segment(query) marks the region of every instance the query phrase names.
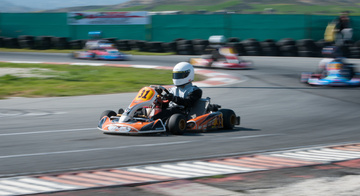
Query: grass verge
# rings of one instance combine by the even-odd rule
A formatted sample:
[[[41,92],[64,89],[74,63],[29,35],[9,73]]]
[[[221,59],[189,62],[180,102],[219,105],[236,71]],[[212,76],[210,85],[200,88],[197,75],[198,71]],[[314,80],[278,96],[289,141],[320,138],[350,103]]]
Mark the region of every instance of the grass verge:
[[[40,97],[63,96],[72,96],[96,94],[105,94],[127,92],[137,92],[141,87],[151,85],[167,85],[172,84],[172,75],[170,70],[141,69],[137,68],[102,67],[86,66],[62,65],[36,64],[26,64],[4,63],[0,63],[0,77],[0,99],[11,97]],[[12,70],[21,70],[26,72],[26,74],[11,73],[5,74]]]

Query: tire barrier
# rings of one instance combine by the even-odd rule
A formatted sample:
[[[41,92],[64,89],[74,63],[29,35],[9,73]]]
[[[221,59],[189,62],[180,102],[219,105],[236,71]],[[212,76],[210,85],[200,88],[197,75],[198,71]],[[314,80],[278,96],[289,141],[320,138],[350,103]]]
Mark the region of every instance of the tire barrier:
[[[240,56],[276,56],[321,57],[321,51],[323,47],[334,45],[334,42],[328,42],[322,39],[317,41],[310,39],[295,40],[291,38],[286,38],[276,41],[272,39],[268,39],[261,41],[254,39],[248,39],[242,40],[236,37],[229,37],[227,41],[226,45],[235,49]],[[209,41],[204,39],[196,39],[188,40],[180,37],[169,42],[167,42],[136,40],[116,40],[116,38],[104,38],[112,42],[121,51],[137,50],[142,52],[169,53],[174,53],[178,55],[203,55],[205,48],[209,45]],[[16,38],[4,37],[0,37],[0,48],[13,48],[36,49],[42,50],[47,49],[83,49],[84,46],[87,40],[73,40],[69,41],[67,37],[40,36],[22,35]],[[356,41],[346,41],[340,46],[344,57],[351,58],[360,58],[360,40]]]

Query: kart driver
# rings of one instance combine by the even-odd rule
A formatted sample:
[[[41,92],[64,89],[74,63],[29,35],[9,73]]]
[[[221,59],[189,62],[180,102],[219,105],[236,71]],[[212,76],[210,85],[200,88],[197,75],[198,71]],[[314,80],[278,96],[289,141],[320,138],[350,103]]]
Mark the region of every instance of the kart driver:
[[[322,51],[322,54],[325,58],[320,61],[319,64],[319,68],[318,73],[322,74],[324,78],[325,77],[328,75],[328,71],[327,66],[328,64],[334,62],[338,62],[342,64],[341,70],[340,70],[344,75],[350,79],[354,76],[354,69],[352,65],[346,62],[346,58],[342,57],[342,53],[339,47],[333,46],[326,46],[328,47],[324,47]]]
[[[192,65],[186,62],[177,63],[173,69],[173,83],[175,86],[169,89],[169,94],[165,94],[164,97],[165,99],[170,101],[168,107],[164,109],[159,113],[153,116],[152,119],[162,119],[164,123],[172,115],[176,113],[180,113],[185,115],[186,113],[194,104],[198,100],[202,97],[202,90],[196,86],[191,83],[194,79],[194,69]]]
[[[205,48],[204,53],[206,55],[210,55],[210,59],[213,61],[208,65],[211,66],[212,62],[218,61],[220,59],[225,58],[224,55],[220,54],[220,49],[225,46],[226,40],[227,39],[223,36],[210,36],[208,40],[209,41],[209,45]]]

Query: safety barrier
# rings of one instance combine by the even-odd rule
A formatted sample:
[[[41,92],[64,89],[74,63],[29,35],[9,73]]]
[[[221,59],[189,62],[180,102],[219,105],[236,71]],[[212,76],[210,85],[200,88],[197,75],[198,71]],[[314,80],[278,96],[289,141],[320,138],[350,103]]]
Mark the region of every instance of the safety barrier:
[[[259,41],[255,39],[251,39],[241,40],[235,37],[230,37],[227,41],[226,45],[235,48],[240,56],[289,56],[312,57],[317,57],[321,56],[321,49],[326,46],[333,45],[333,43],[324,41],[323,39],[317,41],[310,39],[295,40],[290,38],[285,38],[278,41],[271,39],[267,39],[263,41]],[[180,55],[199,55],[203,54],[205,49],[209,44],[208,40],[202,39],[196,39],[188,40],[180,38],[174,40],[170,42],[161,42],[138,40],[118,40],[115,38],[108,38],[108,40],[112,41],[119,50],[122,51],[136,50],[146,52],[157,52],[155,53],[171,52]],[[12,48],[43,49],[82,49],[87,40],[69,40],[65,37],[37,36],[19,36],[18,38],[0,37],[0,48]],[[360,58],[360,40],[355,42],[351,41],[345,41],[341,48],[345,57],[352,58]]]

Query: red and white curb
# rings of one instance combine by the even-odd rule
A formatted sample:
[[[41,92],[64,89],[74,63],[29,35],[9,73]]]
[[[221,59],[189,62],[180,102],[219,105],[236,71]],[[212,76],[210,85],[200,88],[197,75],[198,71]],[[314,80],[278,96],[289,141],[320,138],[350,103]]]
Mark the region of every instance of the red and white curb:
[[[153,182],[160,182],[211,176],[218,175],[251,172],[285,168],[325,164],[336,162],[360,159],[360,144],[347,144],[343,145],[317,147],[262,153],[245,156],[220,158],[216,159],[189,161],[126,167],[120,168],[103,169],[87,171],[81,171],[57,174],[48,174],[32,176],[24,176],[5,178],[0,178],[0,195],[19,195],[45,193],[85,189],[106,187],[113,186],[137,185]]]
[[[234,84],[243,81],[244,79],[228,74],[204,69],[195,69],[195,73],[198,74],[205,76],[207,78],[204,80],[195,82],[193,83],[199,87],[201,87],[220,86]],[[57,65],[64,64],[68,65],[89,66],[103,66],[124,67],[140,68],[151,69],[164,69],[171,70],[174,68],[172,67],[168,67],[152,65],[137,65],[121,64],[117,64],[95,63],[81,63],[59,62],[50,62],[30,61],[0,61],[0,62],[15,63],[41,64],[59,64]]]

